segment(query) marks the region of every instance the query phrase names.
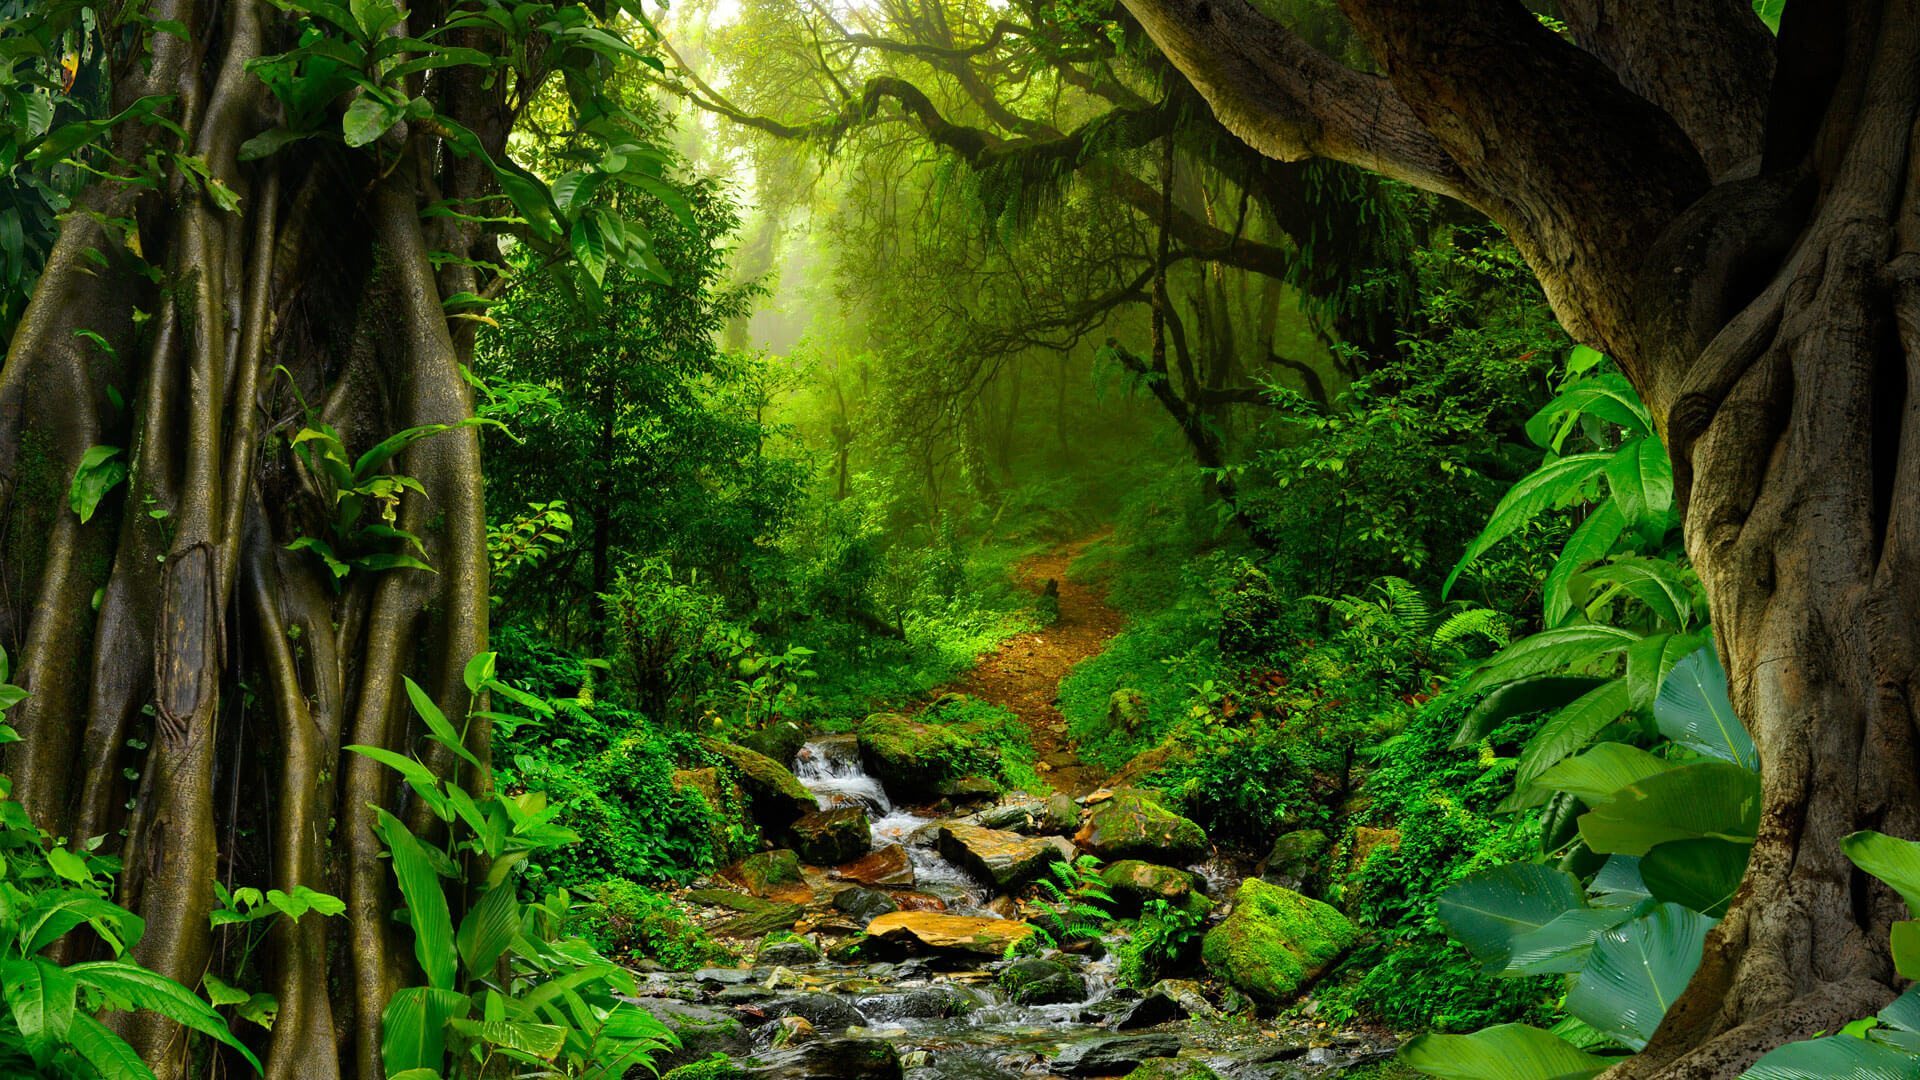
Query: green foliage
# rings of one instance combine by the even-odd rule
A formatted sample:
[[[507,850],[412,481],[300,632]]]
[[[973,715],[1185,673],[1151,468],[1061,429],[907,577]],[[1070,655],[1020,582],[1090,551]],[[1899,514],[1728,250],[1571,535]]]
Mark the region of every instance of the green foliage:
[[[1100,859],[1090,855],[1083,855],[1070,862],[1058,861],[1047,863],[1046,874],[1036,882],[1035,903],[1043,913],[1033,921],[1035,932],[1009,948],[1029,952],[1060,948],[1078,942],[1101,940],[1113,918],[1110,912],[1113,900],[1099,871]]]
[[[10,1074],[93,1080],[150,1080],[153,1075],[129,1046],[94,1017],[102,1011],[152,1011],[236,1050],[257,1072],[261,1064],[233,1035],[213,1005],[177,983],[139,965],[125,955],[145,933],[144,921],[108,899],[118,861],[94,854],[100,840],[74,848],[34,827],[23,806],[11,798],[11,782],[0,776],[0,936],[0,996],[7,1008],[0,1016],[0,1065]],[[93,942],[110,958],[60,965],[46,953],[70,932]],[[27,691],[7,683],[9,661],[0,649],[0,713],[25,699]],[[0,722],[0,744],[17,742],[19,735]]]
[[[733,964],[739,958],[733,950],[711,937],[688,918],[683,910],[666,896],[619,877],[583,887],[582,893],[594,902],[582,912],[577,928],[583,937],[604,953],[625,960],[646,960],[675,971]]]
[[[508,1064],[531,1075],[616,1078],[678,1044],[672,1033],[627,998],[637,989],[630,974],[569,932],[577,904],[564,888],[523,903],[520,896],[522,864],[527,857],[579,839],[553,822],[558,808],[541,792],[475,794],[406,757],[373,747],[348,748],[394,768],[446,827],[444,840],[435,843],[416,836],[395,816],[380,810],[376,829],[389,854],[424,983],[396,991],[382,1014],[382,1059],[389,1076],[480,1077]],[[431,740],[470,760],[463,738],[409,679],[409,694]],[[476,691],[493,684],[491,655],[482,655],[466,671],[469,688]],[[471,879],[463,865],[488,866],[484,879]]]
[[[1123,985],[1144,989],[1169,972],[1190,964],[1198,957],[1205,931],[1206,915],[1204,910],[1192,905],[1175,905],[1159,899],[1147,901],[1130,937],[1118,949],[1118,978]]]

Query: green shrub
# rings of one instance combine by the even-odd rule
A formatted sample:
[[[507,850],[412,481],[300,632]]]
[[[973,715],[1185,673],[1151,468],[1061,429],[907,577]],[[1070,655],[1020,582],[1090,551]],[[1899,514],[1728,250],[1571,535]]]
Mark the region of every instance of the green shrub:
[[[682,971],[737,962],[738,955],[689,920],[682,909],[668,897],[627,880],[611,878],[583,888],[582,893],[590,899],[576,925],[581,935],[609,956],[627,960],[649,960],[671,970]]]

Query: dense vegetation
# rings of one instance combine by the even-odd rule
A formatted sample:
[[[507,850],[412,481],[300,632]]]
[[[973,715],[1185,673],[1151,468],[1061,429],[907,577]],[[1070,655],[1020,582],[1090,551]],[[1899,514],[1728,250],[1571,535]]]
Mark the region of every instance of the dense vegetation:
[[[1561,262],[1534,183],[1453,145],[1467,127],[1562,140],[1593,117],[1553,111],[1589,92],[1646,121],[1645,145],[1599,140],[1594,192],[1641,167],[1649,206],[1752,176],[1697,130],[1672,79],[1629,79],[1629,48],[1583,4],[1462,4],[1460,33],[1528,43],[1580,79],[1542,93],[1545,137],[1486,109],[1449,119],[1408,80],[1421,32],[1368,2],[1226,4],[1237,38],[1384,110],[1381,141],[1248,105],[1244,74],[1173,0],[566,3],[524,0],[0,4],[0,605],[0,1072],[68,1077],[829,1077],[1294,1075],[1296,1064],[1351,1077],[1912,1076],[1920,1064],[1920,920],[1905,682],[1882,676],[1866,741],[1890,764],[1844,815],[1780,720],[1810,693],[1756,675],[1756,644],[1775,635],[1738,575],[1799,581],[1808,543],[1732,566],[1729,507],[1766,472],[1725,447],[1789,422],[1772,382],[1703,419],[1660,365],[1704,331],[1676,315],[1621,316],[1610,246],[1651,235],[1599,225]],[[1877,585],[1900,576],[1912,478],[1883,430],[1871,435]],[[1847,891],[1845,941],[1768,921],[1803,909],[1784,851]],[[1893,6],[1779,60],[1834,72],[1871,37],[1920,38]],[[1783,5],[1730,3],[1725,56],[1774,58]],[[1777,209],[1792,183],[1840,185],[1819,152],[1799,172],[1754,150],[1766,169],[1737,195]],[[1820,954],[1820,991],[1773,1002],[1802,976],[1748,970],[1794,942]],[[1834,642],[1867,622],[1905,643],[1910,609],[1897,596],[1821,625]],[[1881,281],[1905,305],[1862,337],[1911,335],[1911,251]],[[1831,646],[1860,672],[1900,671],[1899,647]],[[990,1003],[992,1039],[925,1027]],[[1816,807],[1817,840],[1779,835],[1797,797]],[[927,967],[981,969],[971,991],[929,989]],[[1880,375],[1874,417],[1895,416],[1905,374]],[[1861,726],[1842,687],[1807,709]],[[1770,339],[1780,312],[1727,326]]]

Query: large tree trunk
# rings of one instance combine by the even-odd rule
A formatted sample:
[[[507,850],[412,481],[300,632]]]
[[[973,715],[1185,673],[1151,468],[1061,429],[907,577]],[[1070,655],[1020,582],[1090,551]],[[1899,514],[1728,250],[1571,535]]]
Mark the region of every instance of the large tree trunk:
[[[0,641],[17,656],[16,678],[32,695],[10,715],[22,736],[5,761],[18,796],[40,826],[75,843],[101,835],[126,861],[120,898],[147,920],[136,959],[190,987],[210,969],[215,880],[289,891],[302,885],[348,899],[345,921],[312,917],[274,928],[257,972],[215,971],[276,993],[281,1009],[263,1054],[270,1078],[379,1077],[378,1016],[401,972],[390,880],[369,825],[373,805],[398,806],[387,769],[340,749],[344,741],[420,751],[399,684],[410,673],[455,717],[469,710],[461,666],[487,642],[486,560],[478,439],[469,426],[415,444],[394,465],[428,492],[402,499],[398,524],[423,538],[434,572],[355,570],[341,586],[319,560],[286,544],[323,533],[328,514],[287,445],[305,423],[302,398],[358,452],[405,426],[461,423],[472,411],[428,251],[468,252],[477,238],[452,225],[428,239],[419,212],[430,198],[484,194],[421,134],[391,133],[376,155],[314,140],[245,166],[235,159],[239,143],[273,124],[273,102],[246,61],[290,46],[289,19],[261,1],[158,0],[145,15],[186,32],[151,35],[152,66],[126,65],[115,108],[147,94],[173,95],[184,144],[154,127],[125,124],[111,135],[117,156],[135,162],[156,146],[194,154],[239,198],[238,211],[222,209],[175,166],[157,190],[105,181],[70,218],[0,370]],[[124,446],[131,476],[86,524],[67,508],[67,486],[90,445]],[[176,1026],[136,1013],[122,1030],[163,1080],[187,1075],[186,1041]],[[439,109],[485,134],[482,112],[498,98],[455,100],[452,79]],[[124,242],[98,220],[130,219],[139,243]],[[485,762],[487,725],[475,724],[474,749]],[[449,753],[426,757],[450,776]]]
[[[1920,1],[1879,0],[1789,5],[1776,47],[1742,0],[1564,0],[1571,37],[1560,37],[1511,0],[1340,0],[1381,75],[1345,69],[1242,0],[1124,0],[1234,131],[1275,158],[1336,157],[1466,201],[1505,227],[1528,259],[1569,331],[1615,357],[1652,408],[1674,458],[1690,555],[1705,582],[1735,706],[1759,746],[1763,775],[1762,825],[1745,881],[1694,979],[1645,1052],[1607,1073],[1608,1078],[1733,1079],[1767,1049],[1871,1014],[1895,993],[1886,935],[1901,901],[1848,863],[1838,842],[1857,828],[1920,839],[1920,771],[1914,699],[1920,664],[1920,184],[1913,151],[1920,99]]]

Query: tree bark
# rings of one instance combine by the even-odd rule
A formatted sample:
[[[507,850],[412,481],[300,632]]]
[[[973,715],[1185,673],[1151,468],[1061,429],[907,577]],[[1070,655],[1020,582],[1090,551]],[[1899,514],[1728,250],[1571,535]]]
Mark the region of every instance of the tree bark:
[[[272,1034],[252,1032],[271,1079],[380,1077],[378,1017],[404,972],[389,874],[369,826],[375,804],[422,824],[421,808],[398,801],[386,768],[340,749],[348,741],[419,753],[444,776],[456,775],[451,753],[417,746],[399,686],[411,673],[451,717],[470,709],[461,669],[487,643],[487,571],[478,438],[470,426],[418,442],[393,462],[427,491],[401,499],[397,524],[421,537],[435,572],[355,570],[341,586],[318,558],[286,547],[299,536],[323,536],[330,513],[288,446],[303,425],[328,422],[356,454],[403,427],[464,422],[472,408],[429,250],[479,256],[480,234],[426,236],[420,212],[431,201],[488,194],[423,126],[359,151],[313,139],[254,163],[238,161],[239,144],[277,123],[276,107],[248,62],[293,44],[292,17],[260,1],[156,0],[145,17],[183,30],[113,43],[152,51],[151,63],[123,62],[115,109],[147,95],[170,95],[183,140],[150,125],[122,124],[108,136],[119,160],[163,162],[159,185],[100,181],[65,224],[0,370],[0,636],[30,697],[9,715],[23,737],[6,755],[16,794],[40,827],[75,844],[99,835],[125,862],[119,898],[147,922],[135,958],[191,988],[210,970],[214,881],[291,891],[301,885],[346,898],[346,919],[276,920],[258,971],[240,973],[280,1001]],[[86,524],[67,508],[67,488],[86,449],[120,445],[131,472]],[[120,1029],[162,1080],[188,1075],[187,1041],[177,1026],[145,1012],[120,1016]],[[453,78],[425,89],[439,111],[471,126],[498,98],[458,99]],[[179,162],[190,153],[239,199],[225,209]],[[490,786],[484,723],[471,736],[483,767],[458,776],[471,791]],[[260,703],[242,711],[237,671]],[[126,237],[100,222],[130,222]]]

